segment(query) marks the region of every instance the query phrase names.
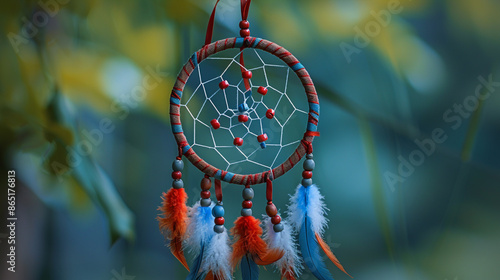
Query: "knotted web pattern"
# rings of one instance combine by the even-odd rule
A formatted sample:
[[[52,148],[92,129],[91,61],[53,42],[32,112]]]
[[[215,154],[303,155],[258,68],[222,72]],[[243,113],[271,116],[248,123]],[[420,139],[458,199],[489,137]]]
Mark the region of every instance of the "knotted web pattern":
[[[191,75],[186,87],[181,104],[181,113],[185,134],[191,146],[201,158],[220,169],[245,174],[269,170],[281,164],[295,149],[302,138],[307,121],[307,100],[300,82],[291,69],[280,60],[270,54],[254,49],[247,49],[243,51],[230,50],[208,57],[198,65]],[[249,81],[250,89],[246,90],[241,70],[252,72],[252,77]],[[240,146],[235,145],[235,138],[241,138],[243,142]],[[244,52],[244,67],[240,62],[240,55]],[[241,114],[249,118],[244,122],[238,118]],[[228,82],[227,88],[218,84],[224,81]],[[215,121],[221,127],[217,128],[211,123]],[[268,139],[262,141],[264,133]],[[221,55],[230,53],[228,58]]]

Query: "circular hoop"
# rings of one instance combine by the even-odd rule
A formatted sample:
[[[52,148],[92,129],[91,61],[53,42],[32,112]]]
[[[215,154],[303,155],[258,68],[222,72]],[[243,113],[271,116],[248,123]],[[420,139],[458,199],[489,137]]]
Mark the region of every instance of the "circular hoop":
[[[191,57],[181,70],[177,78],[172,91],[170,99],[170,119],[173,133],[175,138],[185,157],[195,166],[201,171],[211,177],[231,183],[243,185],[250,185],[264,183],[266,174],[271,173],[273,179],[280,177],[297,164],[306,152],[306,146],[304,142],[312,142],[317,133],[317,128],[320,110],[318,97],[313,83],[308,73],[302,64],[289,52],[284,48],[272,42],[260,38],[250,37],[243,38],[230,38],[217,41],[205,46],[196,52]],[[246,175],[236,174],[219,169],[211,165],[200,158],[190,146],[183,132],[180,117],[180,107],[183,90],[193,70],[206,58],[218,52],[233,48],[253,48],[265,51],[279,58],[291,68],[296,74],[302,83],[309,103],[309,108],[307,129],[303,139],[296,149],[288,159],[280,165],[271,170],[260,173]]]

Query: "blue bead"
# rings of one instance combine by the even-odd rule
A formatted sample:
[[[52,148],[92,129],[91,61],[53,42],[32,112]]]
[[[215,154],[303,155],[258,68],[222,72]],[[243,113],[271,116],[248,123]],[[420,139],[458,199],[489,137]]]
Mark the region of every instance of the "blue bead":
[[[280,232],[284,230],[284,228],[283,224],[279,223],[280,224],[277,224],[273,226],[273,230],[276,232]]]
[[[242,113],[248,111],[249,108],[248,105],[249,104],[243,103],[238,106],[238,111]]]
[[[265,142],[261,142],[260,145],[262,149],[265,149],[266,147],[266,143]]]
[[[224,206],[217,205],[213,207],[212,211],[212,215],[215,217],[224,217],[225,211],[223,207]]]

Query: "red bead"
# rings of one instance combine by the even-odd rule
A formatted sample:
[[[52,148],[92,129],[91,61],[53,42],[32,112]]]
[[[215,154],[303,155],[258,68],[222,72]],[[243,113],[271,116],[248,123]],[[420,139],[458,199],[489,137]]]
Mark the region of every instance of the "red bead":
[[[275,113],[276,112],[272,109],[270,107],[266,112],[266,116],[268,119],[272,119],[274,117]]]
[[[209,192],[211,191],[206,190],[208,191],[201,191],[200,196],[201,194],[201,198],[206,199],[210,198],[211,193]]]
[[[214,221],[216,225],[224,225],[225,220],[224,219],[223,217],[216,217]]]
[[[278,215],[276,215],[272,217],[271,220],[272,224],[279,224],[281,221],[281,217]]]
[[[238,116],[238,121],[241,122],[247,122],[248,120],[248,115],[242,114]]]
[[[225,89],[229,87],[229,84],[227,80],[223,80],[225,81],[221,81],[219,84],[219,88],[221,89]]]
[[[234,145],[238,146],[242,146],[243,142],[243,139],[239,137],[236,137],[233,142]]]
[[[242,77],[246,79],[248,79],[252,78],[252,72],[250,71],[246,71],[242,72]]]
[[[270,204],[269,206],[269,203],[266,207],[266,212],[269,217],[273,217],[277,215],[278,211],[275,205],[274,204]]]
[[[211,180],[208,178],[203,178],[200,184],[202,190],[209,190],[211,187]]]
[[[312,171],[303,171],[302,176],[304,179],[308,179],[312,178]]]
[[[242,37],[246,37],[250,36],[250,30],[248,29],[244,29],[240,30],[240,36]]]
[[[259,135],[257,138],[258,142],[263,142],[268,140],[268,138],[267,134],[264,133],[264,134]]]
[[[244,20],[240,21],[239,25],[240,29],[248,29],[250,25],[250,24],[247,20]]]
[[[262,86],[260,86],[257,91],[258,93],[262,95],[266,95],[268,91],[268,89]]]
[[[176,171],[172,172],[172,178],[175,179],[181,179],[182,177],[182,173],[179,171]]]
[[[213,128],[216,129],[220,128],[220,124],[218,120],[214,119],[212,120],[210,121],[212,122],[210,122]]]
[[[242,202],[242,206],[243,208],[247,208],[247,209],[251,208],[253,204],[252,201],[248,200],[246,200]]]

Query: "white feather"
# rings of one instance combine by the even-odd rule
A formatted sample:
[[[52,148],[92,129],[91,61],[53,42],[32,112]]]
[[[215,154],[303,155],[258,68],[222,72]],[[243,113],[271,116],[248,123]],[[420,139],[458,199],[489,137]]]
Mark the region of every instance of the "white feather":
[[[188,215],[189,219],[186,234],[187,234],[186,245],[191,253],[199,254],[201,248],[201,244],[207,242],[214,236],[215,232],[213,231],[214,223],[213,217],[207,218],[208,215],[201,215],[203,214],[207,214],[201,211],[203,207],[201,207],[199,202],[196,203],[189,211]],[[207,208],[210,208],[210,212],[215,203],[213,203]],[[202,210],[208,211],[206,208]]]
[[[292,234],[293,229],[286,221],[282,220],[281,224],[282,223],[284,227],[284,230],[280,232],[275,232],[270,218],[263,214],[264,218],[264,232],[263,239],[267,244],[270,249],[280,249],[284,251],[283,257],[273,264],[279,270],[280,274],[283,268],[288,266],[287,270],[293,269],[295,275],[299,276],[303,268],[298,252],[296,241]]]
[[[204,261],[201,270],[204,271],[211,271],[220,278],[226,280],[230,280],[232,277],[230,259],[231,251],[229,243],[229,238],[226,229],[223,232],[215,235],[212,239],[206,250],[204,257]]]
[[[290,197],[290,203],[287,211],[288,217],[288,221],[293,228],[298,232],[302,225],[306,212],[309,219],[310,219],[312,230],[320,235],[324,233],[325,228],[327,225],[328,220],[325,216],[327,209],[325,204],[323,195],[321,195],[317,186],[314,184],[306,188],[301,185],[298,186],[294,195]],[[307,194],[307,198],[303,195]]]

